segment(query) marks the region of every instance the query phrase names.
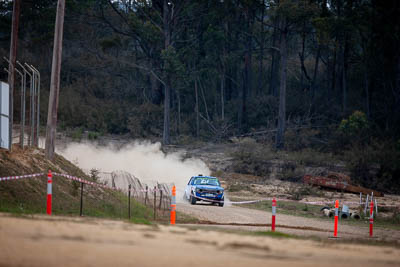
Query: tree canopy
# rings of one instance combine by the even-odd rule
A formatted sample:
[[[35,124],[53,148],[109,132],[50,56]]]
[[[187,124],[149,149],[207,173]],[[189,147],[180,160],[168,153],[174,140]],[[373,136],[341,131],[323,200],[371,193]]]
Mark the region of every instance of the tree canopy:
[[[339,127],[340,123],[355,111],[362,111],[368,120],[370,133],[378,137],[398,140],[400,135],[400,4],[396,1],[356,0],[155,0],[87,0],[81,1],[67,0],[65,17],[61,90],[60,95],[59,126],[65,128],[79,128],[105,133],[128,134],[133,137],[162,138],[165,143],[175,142],[185,135],[210,140],[220,140],[230,136],[262,131],[276,131],[282,135],[276,142],[278,147],[285,147],[284,137],[286,129],[298,127]],[[23,1],[21,8],[19,59],[36,65],[42,74],[43,88],[49,88],[56,1],[48,0]],[[12,2],[3,0],[0,4],[0,55],[6,55],[9,48]],[[47,103],[48,92],[43,91],[41,103]],[[42,119],[46,118],[46,106],[42,105]],[[1,72],[0,78],[5,79],[7,73]]]

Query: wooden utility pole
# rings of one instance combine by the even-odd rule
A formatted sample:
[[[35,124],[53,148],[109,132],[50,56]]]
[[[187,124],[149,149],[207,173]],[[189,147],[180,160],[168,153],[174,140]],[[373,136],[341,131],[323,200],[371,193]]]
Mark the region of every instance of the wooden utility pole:
[[[58,0],[56,20],[54,42],[53,52],[52,67],[51,78],[50,91],[47,122],[46,133],[46,141],[45,148],[46,158],[52,160],[54,159],[55,143],[57,116],[59,97],[60,77],[61,65],[62,49],[63,29],[64,20],[65,0]]]
[[[17,50],[18,34],[19,21],[20,9],[20,0],[14,0],[13,8],[12,25],[12,29],[10,46],[9,69],[8,73],[9,93],[9,151],[12,152],[12,140],[13,118],[13,99],[15,80],[15,70]]]

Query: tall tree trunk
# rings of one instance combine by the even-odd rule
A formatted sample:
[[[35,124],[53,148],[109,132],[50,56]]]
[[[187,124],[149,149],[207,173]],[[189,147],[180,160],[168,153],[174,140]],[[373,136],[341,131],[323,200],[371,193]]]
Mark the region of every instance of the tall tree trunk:
[[[170,143],[170,94],[171,90],[170,85],[170,74],[165,69],[164,71],[165,82],[164,87],[165,92],[164,103],[164,114],[163,137],[163,145],[169,145]],[[164,45],[164,49],[169,49],[171,42],[170,22],[170,17],[168,4],[167,0],[163,0],[163,21]],[[166,62],[164,62],[164,69],[166,66]]]
[[[369,83],[368,74],[367,70],[365,70],[364,75],[365,91],[366,97],[365,101],[366,105],[366,108],[367,118],[370,119],[370,100],[369,93]]]
[[[252,28],[254,15],[253,17],[251,10],[250,11],[248,7],[247,16],[247,33],[246,52],[245,61],[246,75],[245,79],[247,90],[247,94],[250,98],[253,92],[252,77]]]
[[[317,54],[315,58],[314,70],[313,75],[311,87],[311,92],[312,106],[314,106],[315,105],[314,100],[315,100],[316,88],[316,82],[318,70],[319,63],[320,57],[320,52],[321,48],[319,44],[318,43]]]
[[[178,136],[180,135],[181,121],[181,101],[180,94],[179,90],[176,90],[177,99],[178,103],[178,111],[177,132]]]
[[[198,88],[197,79],[195,79],[195,107],[196,123],[196,137],[199,137],[199,107],[198,92]]]
[[[204,91],[204,89],[200,80],[199,78],[198,82],[200,87],[200,91],[203,101],[203,102],[205,109],[206,117],[209,122],[210,120],[210,118],[208,110],[208,106]]]
[[[62,52],[63,28],[64,20],[65,0],[58,0],[56,20],[54,41],[53,56],[51,77],[50,90],[49,103],[47,123],[46,134],[46,140],[45,149],[46,157],[51,160],[54,160],[55,142],[56,133],[57,115],[59,99],[60,79]]]
[[[335,96],[334,91],[335,93],[336,83],[336,71],[337,63],[336,65],[337,57],[337,47],[336,43],[334,48],[333,55],[333,61],[331,69],[332,73],[331,80],[331,88],[329,93]]]
[[[161,95],[162,97],[162,92],[160,89],[160,84],[156,77],[152,74],[149,74],[150,83],[151,91],[151,99],[152,103],[157,105],[161,104],[161,99],[162,101]],[[156,68],[154,62],[152,62],[152,64],[151,68],[154,69]]]
[[[283,149],[285,144],[284,136],[285,134],[286,112],[286,88],[287,66],[287,34],[286,23],[284,19],[281,25],[283,25],[281,34],[280,51],[281,56],[280,59],[281,60],[280,65],[280,91],[279,104],[278,127],[276,137],[276,149]]]
[[[264,81],[263,76],[264,72],[263,68],[264,68],[263,64],[264,54],[264,41],[265,37],[264,30],[264,22],[265,4],[265,0],[262,0],[262,7],[261,16],[260,31],[261,35],[260,42],[260,48],[259,67],[259,76],[258,81],[257,94],[261,92],[262,92],[263,82]]]
[[[223,121],[225,120],[224,103],[224,93],[225,85],[224,87],[225,81],[225,68],[223,68],[222,77],[221,76],[220,87],[220,92],[221,108],[221,120]]]
[[[275,21],[272,41],[272,45],[273,49],[271,49],[271,59],[270,80],[270,94],[276,97],[277,95],[278,78],[279,56],[278,58],[279,52],[276,51],[277,46],[280,41],[279,39],[280,37],[279,30],[276,29],[279,25],[279,19],[278,17]]]
[[[10,48],[9,67],[8,72],[9,94],[9,142],[8,147],[9,145],[9,151],[12,151],[12,144],[13,114],[14,109],[13,107],[14,97],[13,99],[14,94],[15,80],[15,68],[17,55],[18,33],[19,24],[20,8],[20,0],[14,0],[13,8],[11,36]]]
[[[305,66],[305,53],[306,39],[305,26],[305,22],[303,26],[302,39],[302,49],[299,55],[301,70],[301,82],[302,90],[304,89],[304,85],[303,78],[304,76],[307,80],[307,89],[310,89],[311,79],[308,74],[307,70]]]
[[[347,108],[347,94],[348,96],[347,87],[347,67],[348,47],[347,38],[345,35],[344,42],[344,46],[342,49],[342,74],[341,76],[342,80],[342,90],[343,102],[342,106],[343,110],[342,110],[344,114],[346,114]]]
[[[165,92],[164,101],[164,116],[163,135],[163,144],[165,145],[169,145],[170,143],[170,93],[169,78],[167,77],[164,87]]]
[[[247,120],[247,95],[250,95],[252,90],[251,77],[251,64],[252,56],[251,52],[252,48],[251,41],[252,43],[251,31],[250,12],[248,6],[245,12],[246,22],[246,26],[248,33],[246,40],[246,47],[244,55],[244,62],[243,79],[242,90],[240,94],[240,102],[238,116],[238,129],[240,133],[246,130]]]
[[[240,101],[238,113],[238,130],[241,134],[242,133],[246,125],[247,121],[246,112],[247,92],[246,80],[247,76],[247,70],[245,67],[243,76],[244,76],[242,87],[242,88],[239,93],[239,101]],[[245,64],[248,59],[245,55]]]

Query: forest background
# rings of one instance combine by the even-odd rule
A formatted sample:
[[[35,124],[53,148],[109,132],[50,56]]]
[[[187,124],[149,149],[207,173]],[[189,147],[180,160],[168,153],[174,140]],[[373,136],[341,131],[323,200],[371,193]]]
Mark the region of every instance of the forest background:
[[[251,136],[273,149],[287,151],[310,151],[334,155],[347,162],[353,179],[361,184],[387,191],[400,192],[400,5],[399,1],[355,0],[171,0],[114,1],[109,0],[66,0],[58,130],[74,129],[90,131],[91,135],[115,134],[162,141],[166,145],[204,141],[223,142],[235,136]],[[41,126],[46,124],[53,44],[57,1],[45,0],[22,1],[20,21],[18,59],[36,66],[42,74],[41,111]],[[8,56],[11,28],[12,1],[0,1],[0,55]],[[7,80],[7,72],[0,72],[0,80]],[[1,69],[8,66],[5,61],[1,61]],[[15,119],[20,112],[16,103]]]

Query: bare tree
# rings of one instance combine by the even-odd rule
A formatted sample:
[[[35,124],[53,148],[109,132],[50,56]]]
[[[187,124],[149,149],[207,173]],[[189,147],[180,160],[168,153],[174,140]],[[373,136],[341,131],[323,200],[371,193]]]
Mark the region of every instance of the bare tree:
[[[54,160],[55,142],[56,130],[57,118],[57,114],[59,99],[60,76],[61,66],[62,46],[63,32],[64,16],[65,4],[65,0],[58,0],[56,21],[55,30],[53,53],[52,67],[51,78],[50,91],[48,113],[46,133],[46,140],[45,149],[46,157],[51,160]]]
[[[10,48],[10,54],[8,75],[9,91],[9,130],[9,150],[12,151],[12,140],[13,118],[13,99],[15,80],[15,70],[17,50],[18,36],[19,17],[20,11],[20,0],[15,0],[13,6],[12,26],[12,30]]]
[[[287,37],[288,31],[286,19],[282,17],[281,26],[281,30],[280,53],[280,88],[279,105],[278,126],[276,138],[276,148],[281,150],[284,146],[284,140],[286,116],[286,88],[287,66]]]

